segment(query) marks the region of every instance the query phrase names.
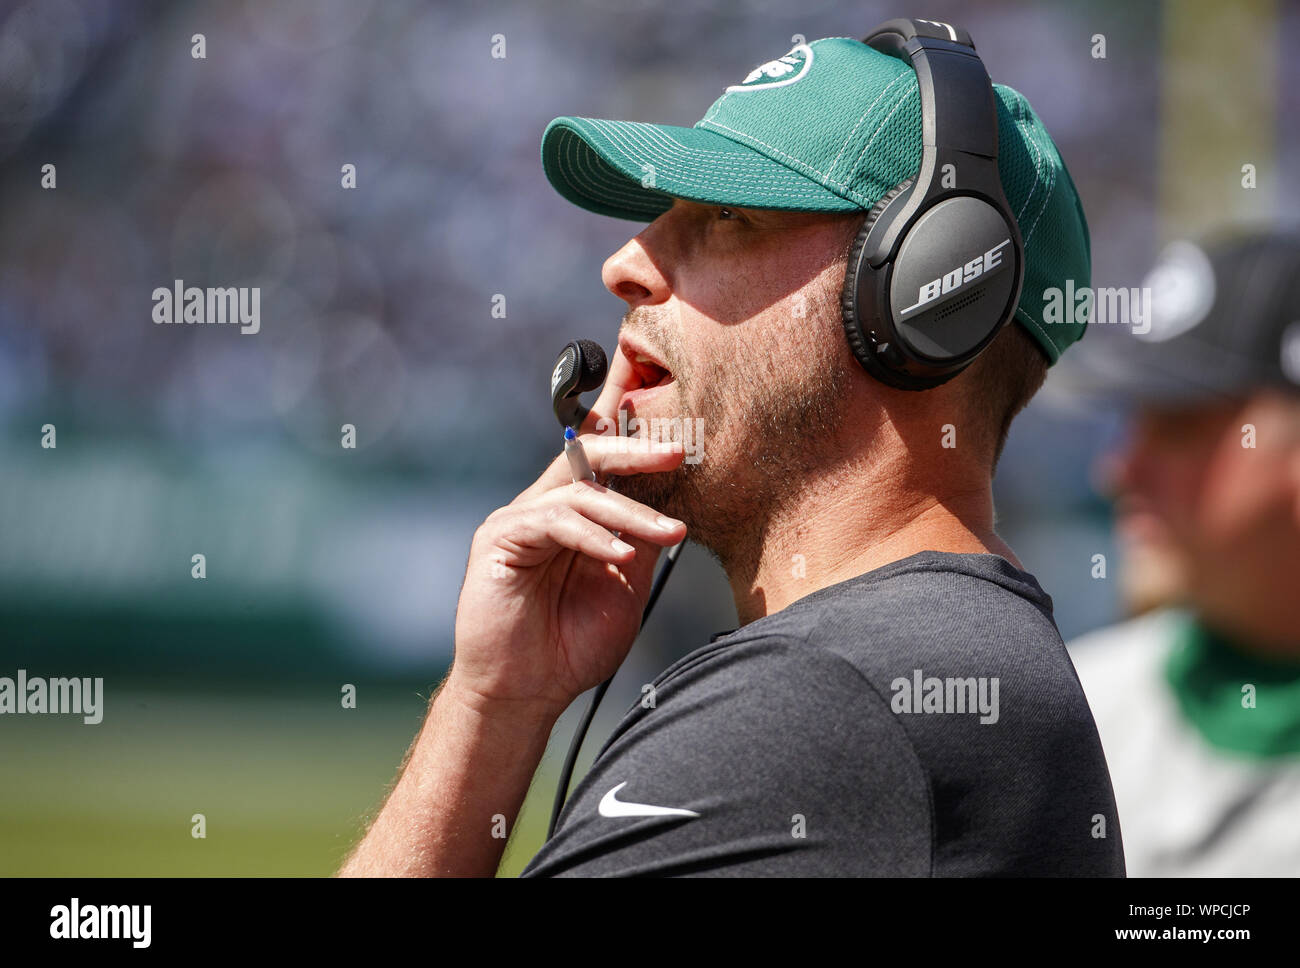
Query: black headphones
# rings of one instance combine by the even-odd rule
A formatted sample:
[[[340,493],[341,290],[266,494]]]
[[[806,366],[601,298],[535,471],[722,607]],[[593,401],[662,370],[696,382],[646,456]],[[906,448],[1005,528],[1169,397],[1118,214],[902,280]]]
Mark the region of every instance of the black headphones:
[[[971,363],[1014,315],[1023,282],[1023,248],[1018,226],[1005,198],[998,170],[998,130],[995,97],[988,74],[967,31],[945,23],[902,18],[887,21],[863,39],[870,47],[908,62],[917,74],[923,121],[923,150],[919,173],[888,191],[868,213],[851,250],[842,295],[842,321],[849,344],[864,369],[881,382],[900,389],[924,390],[946,382]]]

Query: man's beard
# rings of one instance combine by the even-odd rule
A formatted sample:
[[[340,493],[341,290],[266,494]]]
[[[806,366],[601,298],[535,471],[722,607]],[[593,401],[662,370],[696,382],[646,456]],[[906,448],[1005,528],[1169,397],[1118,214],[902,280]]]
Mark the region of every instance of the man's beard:
[[[675,379],[679,409],[667,414],[656,408],[653,418],[682,418],[683,433],[698,426],[700,433],[686,440],[697,448],[698,462],[684,462],[672,471],[616,477],[612,485],[621,493],[687,523],[687,538],[711,550],[729,576],[747,576],[755,568],[769,524],[808,486],[814,475],[834,461],[845,419],[844,398],[850,381],[845,359],[820,332],[807,332],[808,351],[795,357],[799,367],[776,363],[759,351],[738,353],[705,374],[699,364],[685,369],[679,343],[651,331],[651,345],[664,352]]]

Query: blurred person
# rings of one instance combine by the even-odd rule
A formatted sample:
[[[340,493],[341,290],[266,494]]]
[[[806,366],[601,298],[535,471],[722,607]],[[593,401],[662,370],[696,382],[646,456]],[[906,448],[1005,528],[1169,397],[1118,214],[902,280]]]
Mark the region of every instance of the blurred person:
[[[634,642],[659,551],[688,535],[716,555],[729,578],[740,623],[666,669],[622,720],[566,803],[557,829],[523,875],[911,875],[1061,874],[1123,876],[1122,847],[1112,792],[1095,726],[1053,619],[1051,599],[994,531],[991,479],[1010,424],[1084,325],[1044,323],[1045,289],[1089,280],[1088,230],[1074,184],[1050,137],[1019,92],[990,82],[954,27],[913,21],[890,29],[932,41],[925,72],[954,70],[966,83],[932,88],[946,123],[925,126],[943,149],[950,134],[988,151],[949,155],[968,179],[983,170],[1006,192],[992,247],[927,210],[959,255],[893,305],[933,297],[927,332],[936,340],[974,340],[960,325],[986,318],[987,341],[968,347],[970,363],[915,389],[890,384],[875,368],[906,358],[871,332],[865,362],[846,337],[846,278],[873,232],[912,200],[909,188],[951,177],[923,144],[922,72],[906,60],[845,37],[804,43],[730,87],[694,128],[575,118],[553,120],[542,138],[545,173],[562,196],[592,211],[651,223],[604,263],[602,282],[627,308],[608,379],[581,429],[595,473],[618,487],[574,481],[563,456],[476,532],[457,610],[454,660],[384,807],[340,872],[344,875],[492,875],[557,718],[577,696],[613,675]],[[640,419],[703,419],[703,459],[687,463],[682,444],[637,443],[599,431],[624,410]],[[1011,284],[1023,240],[1023,291]]]
[[[1170,246],[1147,280],[1153,297],[1150,329],[1126,334],[1097,385],[1133,408],[1129,441],[1104,472],[1114,491],[1125,600],[1136,618],[1074,639],[1069,648],[1098,724],[1125,833],[1128,872],[1136,876],[1300,875],[1300,561],[1300,235],[1276,232],[1222,238],[1212,243],[1179,242]]]

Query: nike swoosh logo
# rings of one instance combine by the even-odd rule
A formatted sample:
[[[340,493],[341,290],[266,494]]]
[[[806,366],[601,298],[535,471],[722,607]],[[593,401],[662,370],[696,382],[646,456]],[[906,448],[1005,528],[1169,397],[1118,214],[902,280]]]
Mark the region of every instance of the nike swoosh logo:
[[[617,793],[625,787],[628,781],[624,781],[608,791],[600,801],[598,809],[601,816],[609,818],[618,817],[647,816],[684,816],[697,817],[701,815],[697,812],[681,808],[665,807],[617,800]]]

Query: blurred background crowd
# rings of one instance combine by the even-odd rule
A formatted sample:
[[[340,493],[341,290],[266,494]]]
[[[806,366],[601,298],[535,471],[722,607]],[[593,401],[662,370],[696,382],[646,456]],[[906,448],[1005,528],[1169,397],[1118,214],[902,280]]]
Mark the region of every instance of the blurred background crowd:
[[[550,366],[563,343],[584,336],[612,349],[623,305],[600,286],[599,265],[639,226],[590,215],[564,202],[543,179],[538,146],[545,123],[561,114],[694,124],[727,84],[790,48],[792,37],[857,36],[893,15],[949,18],[969,29],[994,80],[1024,92],[1053,136],[1081,194],[1091,229],[1094,286],[1138,287],[1165,242],[1220,226],[1273,221],[1300,213],[1300,132],[1300,65],[1279,53],[1300,40],[1300,15],[1291,3],[1249,2],[1245,13],[1202,2],[978,3],[578,0],[460,3],[407,0],[0,1],[0,674],[105,676],[106,710],[100,727],[45,716],[0,722],[0,874],[324,874],[333,870],[392,775],[450,658],[452,619],[471,534],[485,516],[532,481],[561,443],[546,393]],[[1057,375],[1014,427],[995,482],[1002,533],[1053,598],[1066,639],[1114,621],[1123,609],[1116,580],[1094,578],[1094,554],[1115,557],[1108,507],[1090,469],[1122,432],[1116,410],[1057,389]],[[606,700],[587,745],[586,762],[644,681],[736,620],[726,582],[705,552],[689,546],[657,612]],[[187,285],[261,287],[261,330],[153,324],[151,292],[180,278]],[[558,729],[502,871],[519,870],[540,841],[557,764],[576,718],[572,709]],[[340,705],[343,683],[359,687],[355,710]],[[206,815],[207,839],[190,837],[192,815]],[[193,554],[206,555],[206,579],[191,578]],[[1258,186],[1242,189],[1242,165],[1256,166]],[[356,426],[356,448],[340,447],[343,424]],[[56,427],[57,448],[41,447],[43,426]],[[356,188],[343,188],[342,166],[355,165]],[[42,187],[44,165],[55,165],[56,188]],[[1095,326],[1085,345],[1116,336]]]

